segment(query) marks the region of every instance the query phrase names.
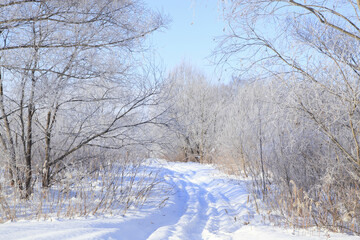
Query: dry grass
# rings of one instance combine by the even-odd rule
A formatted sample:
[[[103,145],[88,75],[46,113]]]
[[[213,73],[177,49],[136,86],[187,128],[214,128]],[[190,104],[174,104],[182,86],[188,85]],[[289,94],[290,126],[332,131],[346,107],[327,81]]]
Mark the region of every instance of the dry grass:
[[[354,189],[353,187],[340,189],[332,189],[333,186],[329,185],[324,185],[319,189],[314,190],[309,193],[300,188],[296,188],[296,183],[292,182],[292,194],[278,193],[277,198],[273,198],[273,202],[279,206],[278,209],[283,209],[283,215],[288,221],[289,225],[304,228],[315,226],[318,227],[323,227],[335,232],[342,232],[360,234],[359,222],[360,218],[359,211],[360,204],[358,195],[359,189]]]
[[[267,186],[266,196],[262,198],[264,201],[261,207],[260,213],[268,220],[276,225],[284,227],[309,229],[314,227],[327,229],[334,232],[339,232],[360,235],[360,207],[359,188],[350,187],[341,189],[328,185],[323,185],[319,188],[307,192],[303,189],[297,187],[295,183],[291,181],[291,190],[276,184]],[[254,191],[253,196],[259,198],[259,191]]]
[[[251,193],[248,203],[255,207],[257,213],[261,215],[264,220],[278,226],[296,229],[309,229],[314,227],[327,229],[336,232],[341,232],[360,235],[360,187],[355,182],[339,185],[325,182],[316,188],[312,188],[308,192],[301,188],[297,187],[294,181],[290,181],[290,186],[284,182],[279,181],[275,182],[270,179],[266,182],[265,193],[261,178],[261,170],[259,164],[248,162],[224,155],[215,159],[214,163],[224,172],[231,175],[239,175],[252,178],[251,184],[248,186]],[[267,176],[271,176],[271,172],[267,172]]]
[[[142,161],[132,161],[128,158],[120,162],[113,161],[95,171],[90,174],[75,170],[68,171],[63,179],[47,189],[41,188],[40,184],[35,184],[33,192],[30,198],[26,200],[21,199],[21,195],[17,189],[9,186],[2,187],[0,192],[0,222],[12,221],[22,219],[35,219],[39,220],[53,218],[72,218],[80,216],[98,215],[105,214],[124,214],[130,209],[139,208],[149,201],[153,204],[163,205],[167,196],[166,191],[169,192],[169,189],[160,189],[163,187],[162,180],[159,178],[157,170],[141,166]],[[6,183],[2,181],[2,186]]]

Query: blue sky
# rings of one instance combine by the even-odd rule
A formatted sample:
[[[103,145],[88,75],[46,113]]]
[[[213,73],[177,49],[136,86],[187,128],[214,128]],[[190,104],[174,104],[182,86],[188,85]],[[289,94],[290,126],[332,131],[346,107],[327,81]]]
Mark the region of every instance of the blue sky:
[[[217,0],[143,0],[150,8],[161,12],[169,16],[172,21],[171,22],[168,29],[154,34],[151,39],[157,53],[157,60],[162,62],[168,72],[184,60],[196,66],[201,70],[212,80],[218,80],[220,73],[215,71],[215,66],[212,65],[207,57],[209,57],[216,46],[216,42],[214,41],[214,37],[222,35],[225,24],[221,16],[221,6],[219,6]],[[226,81],[228,79],[222,79]]]

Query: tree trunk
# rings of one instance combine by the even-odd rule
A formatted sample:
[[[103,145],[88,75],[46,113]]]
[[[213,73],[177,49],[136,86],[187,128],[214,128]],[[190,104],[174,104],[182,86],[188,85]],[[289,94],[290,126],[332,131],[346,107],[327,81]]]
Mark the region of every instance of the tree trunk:
[[[31,187],[32,173],[32,144],[33,146],[32,137],[32,121],[33,111],[33,107],[32,103],[30,103],[28,109],[28,114],[27,133],[26,147],[25,162],[25,189],[26,193],[25,198],[29,197],[32,191]]]
[[[50,169],[49,162],[45,160],[44,165],[43,163],[42,178],[42,187],[44,188],[48,188],[50,185]]]
[[[35,112],[34,99],[35,93],[36,81],[35,70],[31,70],[31,89],[28,108],[27,123],[27,136],[26,140],[25,167],[25,198],[29,197],[32,191],[31,185],[32,175],[32,151],[33,143],[32,128],[33,116]],[[34,65],[36,68],[38,60],[37,58],[38,50],[39,49],[35,49],[35,61]],[[33,27],[33,31],[35,31],[34,29]],[[34,39],[34,43],[35,45],[35,41]]]
[[[259,142],[260,160],[262,176],[263,194],[263,199],[264,199],[266,192],[265,172],[264,169],[263,152],[262,132],[262,128],[261,113],[260,106],[259,109],[258,115],[259,119]]]
[[[4,102],[3,81],[2,75],[0,72],[0,106],[1,112],[3,116],[3,119],[6,132],[6,140],[4,140],[4,147],[6,151],[7,149],[9,171],[10,182],[11,186],[15,186],[16,183],[21,189],[21,183],[18,175],[16,163],[16,157],[15,152],[14,143],[11,132],[9,120],[7,114],[5,110]]]
[[[50,159],[50,139],[51,141],[50,125],[51,113],[49,110],[47,117],[47,123],[45,135],[45,156],[42,173],[42,187],[44,188],[48,188],[50,185],[50,163],[49,165]]]

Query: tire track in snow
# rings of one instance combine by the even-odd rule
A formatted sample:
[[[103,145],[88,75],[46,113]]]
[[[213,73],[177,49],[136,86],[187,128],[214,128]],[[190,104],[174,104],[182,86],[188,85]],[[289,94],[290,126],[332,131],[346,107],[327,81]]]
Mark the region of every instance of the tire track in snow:
[[[172,167],[171,171],[175,172],[174,176],[179,184],[183,185],[181,189],[190,197],[186,203],[186,211],[176,224],[161,227],[151,235],[148,239],[195,239],[232,239],[227,237],[228,233],[224,232],[220,238],[219,232],[222,225],[221,222],[227,219],[225,225],[229,225],[229,219],[232,226],[233,222],[230,216],[223,216],[227,214],[224,209],[218,209],[220,205],[228,206],[230,200],[222,193],[215,192],[220,188],[213,187],[209,187],[212,182],[212,176],[209,175],[207,170],[204,174],[192,170],[184,165],[180,168]],[[224,213],[220,213],[219,211],[224,211]],[[210,170],[215,171],[212,167]]]
[[[148,239],[199,239],[201,236],[202,229],[205,225],[207,216],[206,211],[208,207],[207,202],[205,198],[206,191],[198,186],[190,182],[186,176],[180,172],[176,172],[170,171],[173,173],[171,177],[174,184],[178,186],[178,191],[175,197],[175,202],[183,208],[184,208],[183,214],[175,224],[171,224],[162,227],[156,230]],[[186,196],[185,200],[183,196]]]

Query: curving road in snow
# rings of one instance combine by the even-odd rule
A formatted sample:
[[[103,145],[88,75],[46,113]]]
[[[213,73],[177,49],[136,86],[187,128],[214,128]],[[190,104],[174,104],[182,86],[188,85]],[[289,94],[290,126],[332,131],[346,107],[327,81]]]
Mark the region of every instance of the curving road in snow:
[[[248,197],[245,180],[237,180],[229,178],[211,166],[192,163],[169,163],[157,160],[149,162],[149,167],[159,169],[166,183],[175,189],[163,208],[146,206],[139,211],[130,212],[125,217],[87,218],[67,220],[37,221],[23,221],[7,223],[0,225],[0,239],[10,240],[15,239],[31,240],[50,239],[72,239],[76,240],[85,239],[113,239],[140,240],[147,239],[151,240],[168,239],[190,240],[205,239],[217,239],[221,240],[234,239],[263,239],[267,240],[276,239],[328,239],[329,235],[332,239],[355,239],[355,237],[339,234],[328,235],[324,232],[314,231],[301,231],[286,230],[263,224],[260,218],[248,204]]]

